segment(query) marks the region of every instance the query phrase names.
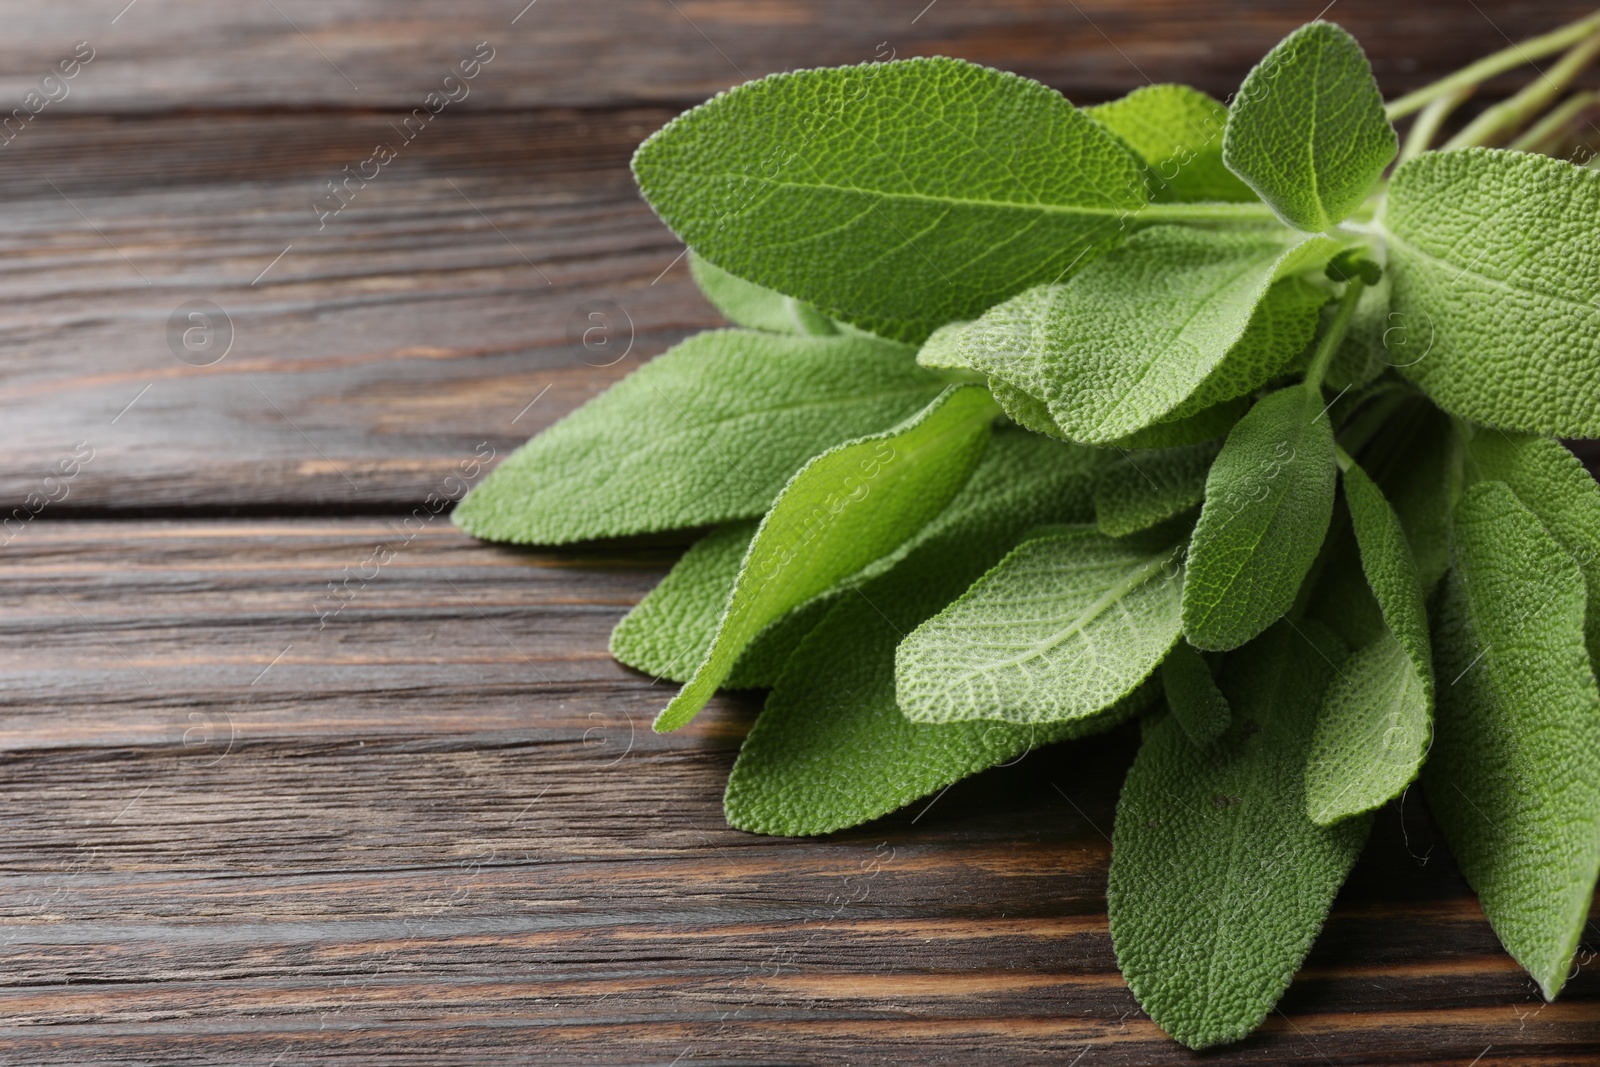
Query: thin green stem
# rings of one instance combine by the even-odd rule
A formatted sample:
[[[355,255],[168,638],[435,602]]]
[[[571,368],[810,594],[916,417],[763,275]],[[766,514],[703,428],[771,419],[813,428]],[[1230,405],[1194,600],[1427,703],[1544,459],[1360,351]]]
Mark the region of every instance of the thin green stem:
[[[1510,149],[1545,154],[1555,154],[1581,135],[1584,128],[1592,128],[1596,119],[1600,117],[1600,92],[1589,91],[1576,94],[1565,101],[1523,134],[1506,146]]]
[[[1440,80],[1404,96],[1387,105],[1386,114],[1393,121],[1420,110],[1433,101],[1467,87],[1475,87],[1493,77],[1572,46],[1600,29],[1600,11],[1592,15],[1546,34],[1511,46],[1476,62]]]
[[[1337,466],[1342,473],[1347,472],[1356,464],[1352,457],[1336,441],[1335,446],[1335,457]]]
[[[1321,339],[1312,357],[1305,378],[1305,384],[1313,393],[1319,390],[1332,358],[1346,334],[1364,286],[1363,282],[1358,276],[1348,282],[1335,315]]]
[[[1431,101],[1412,124],[1399,157],[1401,164],[1427,150],[1442,124],[1455,109],[1475,92],[1477,86],[1466,86]]]
[[[1464,129],[1443,145],[1444,150],[1465,147],[1498,145],[1547,109],[1600,54],[1600,32],[1596,32],[1567,52],[1559,62],[1512,97],[1486,110]]]

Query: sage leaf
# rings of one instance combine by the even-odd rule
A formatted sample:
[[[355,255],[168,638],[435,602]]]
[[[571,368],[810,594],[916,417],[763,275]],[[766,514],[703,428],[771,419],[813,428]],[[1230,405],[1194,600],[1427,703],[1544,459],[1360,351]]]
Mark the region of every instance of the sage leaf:
[[[1180,84],[1157,84],[1142,87],[1117,100],[1086,109],[1088,115],[1120,137],[1145,163],[1144,182],[1153,201],[1256,201],[1254,192],[1225,167],[1222,158],[1222,141],[1228,113],[1226,106],[1201,91]]]
[[[728,782],[724,808],[731,826],[758,833],[798,835],[826,833],[873,819],[986,767],[1012,760],[1033,747],[1110,728],[1149,702],[1147,690],[1101,714],[1065,723],[1017,725],[997,722],[913,723],[902,715],[895,701],[894,652],[903,635],[936,612],[1003,556],[1027,530],[1041,523],[1082,522],[1092,515],[1091,493],[1099,460],[1092,452],[1014,429],[998,429],[978,468],[947,509],[918,536],[918,543],[888,570],[839,597],[793,656],[743,745]]]
[[[742,279],[722,269],[691,250],[688,255],[691,274],[697,285],[712,305],[735,325],[785,334],[828,336],[839,332],[837,325],[811,305]]]
[[[611,632],[610,652],[618,661],[659,678],[685,683],[712,644],[719,618],[737,579],[741,565],[758,526],[757,519],[723,525],[691,547],[668,574]],[[729,688],[771,687],[804,634],[826,614],[826,604],[813,601],[769,624],[740,655],[724,684]]]
[[[731,89],[672,121],[640,146],[632,166],[645,197],[674,232],[713,262],[745,279],[814,304],[825,313],[886,337],[917,344],[944,323],[969,318],[1029,286],[1055,279],[1122,238],[1124,221],[1144,206],[1139,162],[1121,142],[1055,91],[1028,79],[954,59],[935,57],[774,75]]]
[[[762,515],[791,476],[812,457],[841,442],[891,427],[926,406],[948,383],[943,375],[916,366],[910,348],[862,337],[799,338],[745,330],[717,330],[695,335],[648,363],[517,450],[464,498],[452,514],[456,524],[478,538],[529,544],[556,544],[718,523]]]
[[[1110,447],[1132,450],[1164,449],[1201,443],[1224,437],[1250,407],[1249,397],[1240,396],[1202,409],[1193,414],[1155,423],[1110,443]]]
[[[1558,441],[1530,435],[1485,430],[1474,435],[1467,447],[1478,477],[1505,482],[1552,536],[1581,567],[1587,594],[1585,633],[1592,662],[1600,662],[1600,486],[1573,453]]]
[[[1224,650],[1238,647],[1263,631],[1289,609],[1325,538],[1332,512],[1336,475],[1335,444],[1320,394],[1299,385],[1264,397],[1233,429],[1208,474],[1203,507],[1190,544],[1183,598],[1183,634],[1201,649]]]
[[[1375,808],[1398,796],[1415,778],[1431,743],[1433,674],[1425,607],[1410,550],[1398,518],[1381,491],[1353,462],[1344,470],[1343,483],[1364,573],[1386,624],[1380,638],[1353,654],[1328,688],[1318,717],[1307,773],[1307,809],[1313,821],[1323,826]]]
[[[1585,595],[1582,575],[1576,563],[1505,483],[1490,481],[1468,487],[1454,513],[1453,566],[1443,585],[1434,635],[1439,703],[1434,750],[1423,774],[1428,801],[1500,941],[1552,1000],[1563,986],[1593,900],[1600,861],[1600,700],[1584,640]]]
[[[1147,720],[1142,746],[1127,777],[1117,809],[1107,899],[1111,933],[1119,966],[1142,1007],[1162,1030],[1193,1049],[1240,1039],[1258,1025],[1283,993],[1307,953],[1367,834],[1371,818],[1352,819],[1333,827],[1316,827],[1304,812],[1304,770],[1317,702],[1343,651],[1335,637],[1312,621],[1298,633],[1285,622],[1225,660],[1221,688],[1233,710],[1233,722],[1219,741],[1198,751],[1172,715]]]
[[[1361,46],[1345,30],[1320,20],[1301,27],[1281,42],[1247,75],[1233,103],[1223,141],[1223,157],[1228,168],[1241,178],[1288,224],[1308,232],[1329,231],[1359,207],[1398,151],[1398,137],[1385,115],[1381,95]]]
[[[1052,418],[1070,440],[1106,445],[1154,424],[1189,415],[1258,388],[1277,374],[1310,343],[1327,292],[1295,274],[1321,265],[1336,243],[1327,239],[1286,237],[1287,231],[1224,232],[1163,226],[1144,229],[1064,283],[1036,288],[992,309],[961,332],[956,343],[968,366],[1003,379],[1044,400]]]
[[[990,435],[989,423],[998,412],[986,391],[976,385],[951,386],[918,415],[892,430],[836,447],[808,462],[783,489],[753,539],[709,650],[689,681],[656,719],[655,730],[666,732],[687,724],[726,679],[742,651],[766,626],[903,543],[947,505],[971,474]]]
[[[1096,522],[1101,532],[1111,537],[1121,537],[1152,527],[1201,503],[1210,466],[1219,451],[1216,443],[1208,442],[1197,445],[1146,452],[1122,453],[1121,458],[1104,469],[1095,493]]]
[[[1231,721],[1231,711],[1226,698],[1216,686],[1209,666],[1199,652],[1186,642],[1179,641],[1162,664],[1162,680],[1164,692],[1171,713],[1191,742],[1200,747],[1207,746],[1225,733]]]
[[[1025,541],[949,606],[907,636],[896,653],[896,697],[907,718],[924,723],[994,718],[1014,722],[1054,722],[1080,718],[1102,711],[1137,688],[1161,662],[1178,637],[1182,576],[1171,544],[1141,544],[1112,540],[1090,527],[1063,527]]]
[[[1462,488],[1461,443],[1447,415],[1420,401],[1401,411],[1378,435],[1368,452],[1380,458],[1374,466],[1374,477],[1393,506],[1404,529],[1415,561],[1419,584],[1427,595],[1449,568],[1450,515]]]
[[[1471,422],[1547,436],[1600,438],[1600,289],[1600,243],[1594,239],[1593,219],[1600,217],[1600,173],[1542,155],[1489,149],[1425,153],[1399,167],[1391,181],[1387,219],[1394,313],[1418,340],[1418,355],[1394,360],[1400,372],[1419,384],[1440,407]],[[1431,334],[1432,348],[1419,347]]]

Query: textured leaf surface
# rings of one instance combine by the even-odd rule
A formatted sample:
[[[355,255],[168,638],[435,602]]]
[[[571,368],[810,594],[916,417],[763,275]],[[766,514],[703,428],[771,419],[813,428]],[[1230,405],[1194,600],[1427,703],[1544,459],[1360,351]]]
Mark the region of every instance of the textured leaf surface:
[[[697,334],[656,358],[524,445],[490,474],[454,509],[453,520],[474,537],[519,543],[554,544],[716,523],[762,515],[794,472],[814,456],[839,443],[895,425],[927,405],[948,383],[940,374],[916,366],[909,348],[861,337],[798,338],[744,330],[720,330]]]
[[[1171,546],[1113,541],[1092,528],[1066,527],[1024,542],[950,606],[912,632],[899,647],[896,660],[897,698],[906,716],[921,723],[995,718],[1018,722],[1051,722],[1079,718],[1098,712],[1131,692],[1160,664],[1178,636],[1182,577]]]
[[[1283,623],[1225,661],[1221,687],[1233,709],[1233,724],[1215,744],[1198,751],[1171,715],[1150,721],[1118,804],[1108,891],[1110,926],[1119,966],[1143,1008],[1163,1030],[1192,1048],[1240,1039],[1257,1026],[1284,992],[1312,943],[1367,834],[1371,819],[1362,817],[1331,827],[1316,827],[1304,812],[1304,770],[1316,705],[1343,652],[1336,637],[1309,621],[1298,632]]]
[[[1199,504],[1203,499],[1208,469],[1219,451],[1214,442],[1147,452],[1125,453],[1103,471],[1095,495],[1096,520],[1100,531],[1111,537],[1120,537],[1149,528]]]
[[[1173,717],[1195,745],[1205,747],[1225,733],[1231,721],[1231,712],[1226,698],[1216,686],[1209,666],[1199,652],[1185,642],[1179,641],[1162,665],[1162,679],[1165,696]]]
[[[1241,396],[1202,409],[1192,414],[1153,424],[1111,443],[1111,447],[1135,450],[1174,448],[1223,438],[1250,407],[1249,397]]]
[[[742,652],[763,628],[905,542],[948,504],[972,472],[990,435],[989,422],[998,411],[986,391],[977,385],[953,386],[911,420],[890,431],[841,445],[812,460],[786,485],[754,537],[710,648],[692,677],[656,719],[657,731],[675,730],[689,721],[724,681]]]
[[[1374,471],[1376,480],[1394,507],[1411,547],[1419,581],[1425,593],[1431,591],[1449,567],[1450,514],[1461,487],[1459,443],[1448,416],[1427,404],[1406,422],[1397,422],[1378,434],[1372,449],[1382,466]]]
[[[1223,143],[1225,163],[1289,224],[1311,232],[1330,230],[1360,206],[1398,150],[1398,139],[1384,112],[1382,97],[1360,45],[1341,27],[1318,21],[1299,28],[1277,46],[1248,74],[1233,104]]]
[[[1345,492],[1364,573],[1386,623],[1381,637],[1354,653],[1329,687],[1319,714],[1308,768],[1307,805],[1312,820],[1323,825],[1378,807],[1400,794],[1415,777],[1431,743],[1432,663],[1423,597],[1408,544],[1398,518],[1379,489],[1356,464],[1344,472]]]
[[[1433,337],[1426,356],[1400,370],[1421,385],[1442,408],[1476,423],[1550,436],[1600,437],[1600,276],[1600,242],[1595,239],[1594,219],[1600,218],[1600,173],[1542,155],[1485,149],[1425,153],[1398,168],[1390,185],[1388,219],[1393,308],[1419,337]]]
[[[960,352],[969,366],[1001,378],[1046,401],[1051,416],[1069,439],[1092,444],[1108,444],[1155,423],[1190,414],[1260,387],[1303,351],[1312,337],[1326,293],[1291,273],[1321,265],[1335,243],[1324,239],[1300,240],[1281,230],[1226,232],[1158,226],[1143,230],[1063,284],[1040,286],[991,310],[959,334]]]
[[[1181,84],[1161,84],[1141,87],[1121,99],[1087,109],[1087,114],[1119,136],[1147,164],[1145,179],[1153,200],[1250,202],[1256,200],[1255,194],[1223,165],[1222,141],[1228,113],[1226,107],[1207,94]]]
[[[1501,942],[1552,999],[1561,989],[1591,906],[1600,859],[1600,700],[1583,638],[1585,589],[1578,566],[1504,482],[1482,482],[1468,488],[1455,512],[1453,567],[1443,587],[1435,633],[1439,708],[1434,749],[1423,775],[1429,802]]]
[[[633,166],[644,196],[684,241],[730,272],[817,305],[829,314],[887,337],[918,343],[941,324],[973,316],[1031,285],[1057,279],[1076,262],[1120,238],[1123,219],[1143,206],[1138,160],[1112,135],[1053,90],[1027,79],[954,59],[925,58],[778,74],[735,88],[680,116],[641,145]]]
[[[1484,431],[1475,435],[1468,448],[1479,477],[1506,482],[1524,505],[1534,512],[1548,533],[1574,558],[1583,573],[1587,594],[1585,631],[1592,661],[1600,662],[1600,487],[1574,454],[1558,441],[1529,435]]]
[[[1320,395],[1301,386],[1278,391],[1261,400],[1234,428],[1209,472],[1202,511],[1191,541],[1183,600],[1183,627],[1190,642],[1200,648],[1221,650],[1237,647],[1263,631],[1289,609],[1323,541],[1332,514],[1336,473],[1333,434]]]
[[[687,681],[709,648],[759,521],[751,520],[721,526],[691,547],[667,576],[611,631],[610,652],[621,662],[652,675],[680,683]],[[724,684],[730,688],[768,687],[774,684],[786,661],[805,634],[826,612],[825,604],[808,604],[767,626],[742,653]]]
[[[721,269],[691,250],[688,257],[692,277],[709,302],[731,322],[737,325],[773,332],[801,335],[829,336],[839,332],[834,323],[811,305],[747,281]]]
[[[754,832],[789,835],[825,833],[875,818],[971,773],[1014,758],[1038,745],[1114,726],[1141,705],[1133,700],[1100,715],[1060,724],[1020,725],[991,722],[924,724],[907,721],[894,701],[894,653],[901,639],[999,560],[1026,531],[1041,523],[1086,521],[1092,514],[1091,495],[1098,458],[1084,450],[1014,429],[998,431],[966,486],[895,568],[842,595],[791,661],[746,740],[729,779],[725,808],[730,824]]]

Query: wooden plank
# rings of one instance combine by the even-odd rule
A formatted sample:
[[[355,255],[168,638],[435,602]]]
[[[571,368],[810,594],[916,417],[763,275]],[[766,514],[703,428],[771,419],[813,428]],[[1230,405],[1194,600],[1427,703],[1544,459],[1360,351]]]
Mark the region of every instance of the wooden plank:
[[[1287,32],[1317,13],[1314,7],[1274,0],[1246,0],[1223,9],[1168,0],[1089,0],[1068,4],[1010,0],[980,4],[902,0],[864,5],[850,0],[679,0],[619,0],[602,4],[567,0],[460,0],[446,5],[417,0],[277,0],[271,4],[226,4],[176,0],[39,5],[12,0],[0,57],[0,98],[18,107],[53,65],[86,39],[96,55],[67,86],[69,95],[40,112],[39,125],[63,113],[136,113],[193,108],[416,108],[480,42],[489,42],[495,56],[466,87],[463,108],[606,107],[646,102],[686,105],[740,81],[787,69],[861,62],[884,56],[954,55],[1015,70],[1088,101],[1119,94],[1150,81],[1187,81],[1220,96],[1236,88],[1243,73]],[[1344,0],[1327,13],[1363,40],[1386,92],[1401,93],[1443,75],[1474,58],[1586,14],[1591,5],[1576,0],[1386,3],[1381,0]]]
[[[822,839],[777,840],[730,831],[720,817],[720,788],[757,702],[720,697],[690,731],[657,737],[645,725],[665,692],[604,656],[605,632],[661,573],[670,551],[528,553],[477,544],[433,520],[406,541],[386,522],[360,519],[61,523],[40,519],[14,539],[0,585],[9,608],[0,629],[0,794],[7,831],[0,850],[0,1060],[8,1064],[427,1060],[471,1064],[492,1055],[586,1063],[915,1061],[1190,1063],[1143,1015],[1116,974],[1102,900],[1115,798],[1137,731],[1041,751],[868,826]],[[1600,1053],[1600,979],[1590,962],[1549,1007],[1497,945],[1416,799],[1387,812],[1300,978],[1258,1036],[1209,1058],[1215,1064],[1469,1063],[1491,1044],[1497,1062],[1575,1064]],[[312,604],[380,541],[397,552],[323,627]]]

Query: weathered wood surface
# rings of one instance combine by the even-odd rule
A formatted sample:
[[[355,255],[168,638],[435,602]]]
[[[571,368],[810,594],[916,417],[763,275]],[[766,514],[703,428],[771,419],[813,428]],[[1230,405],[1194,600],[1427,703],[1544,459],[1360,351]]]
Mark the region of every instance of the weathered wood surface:
[[[870,826],[822,840],[784,841],[739,834],[721,823],[720,789],[755,701],[721,698],[689,731],[658,737],[647,728],[664,690],[604,656],[606,630],[661,574],[668,552],[533,554],[471,543],[435,520],[408,540],[372,518],[242,522],[35,522],[13,541],[0,582],[8,609],[0,634],[0,771],[5,821],[0,1063],[377,1062],[398,1054],[440,1063],[476,1063],[491,1053],[552,1062],[660,1063],[1059,1062],[1146,1064],[1189,1060],[1145,1019],[1115,971],[1102,900],[1113,805],[1135,732],[1042,751]],[[1600,1054],[1600,970],[1585,966],[1559,1002],[1547,1006],[1496,943],[1415,799],[1386,815],[1304,971],[1264,1030],[1213,1063],[1472,1063],[1578,1064]],[[382,542],[398,555],[321,627],[318,594]]]
[[[647,728],[666,692],[605,655],[606,632],[672,562],[670,547],[525,553],[476,544],[416,507],[483,449],[500,455],[679,337],[717,321],[689,284],[676,243],[638,200],[625,166],[633,146],[674,111],[749,74],[898,54],[951,53],[1033,74],[1087,102],[1171,78],[1224,94],[1279,35],[1317,12],[1288,4],[851,2],[536,2],[489,2],[86,0],[1,6],[0,101],[21,98],[80,39],[96,57],[0,154],[0,511],[21,506],[80,440],[95,456],[35,518],[0,532],[0,1063],[741,1063],[951,1062],[1129,1064],[1197,1062],[1145,1019],[1115,971],[1103,901],[1112,807],[1135,733],[1040,752],[860,830],[800,843],[737,834],[721,821],[721,786],[759,697],[720,697],[689,730],[661,738]],[[1578,1064],[1600,1062],[1599,922],[1563,999],[1548,1007],[1502,952],[1415,798],[1386,814],[1304,970],[1262,1032],[1206,1063]],[[1329,12],[1367,43],[1391,93],[1581,13],[1584,4],[1342,2]],[[323,228],[312,205],[483,39],[497,48],[466,100],[447,108]],[[232,318],[234,347],[212,367],[179,362],[166,336],[174,308],[204,298]],[[615,361],[571,343],[572,312],[602,299],[621,309]],[[398,552],[374,577],[366,563],[379,543]]]

